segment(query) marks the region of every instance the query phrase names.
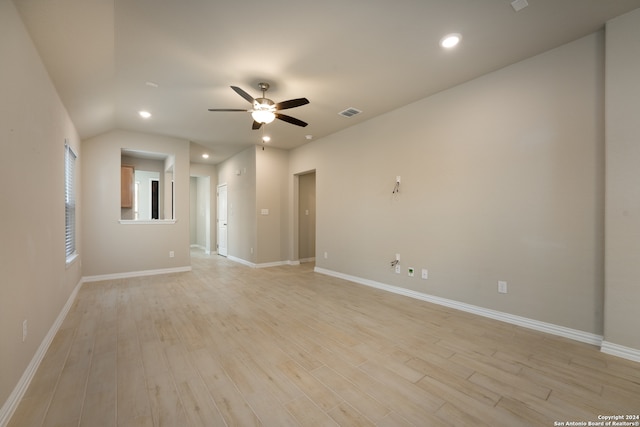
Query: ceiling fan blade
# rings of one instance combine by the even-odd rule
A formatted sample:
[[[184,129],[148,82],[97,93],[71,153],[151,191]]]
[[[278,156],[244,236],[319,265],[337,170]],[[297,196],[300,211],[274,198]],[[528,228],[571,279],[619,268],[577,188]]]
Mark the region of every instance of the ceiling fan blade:
[[[275,113],[276,118],[277,118],[291,124],[298,125],[296,126],[306,127],[308,124],[305,122],[296,118],[286,115],[278,113]]]
[[[281,110],[288,109],[308,104],[309,100],[305,98],[296,98],[298,99],[293,99],[281,102],[276,104],[275,107],[276,110]]]
[[[242,97],[249,102],[253,104],[255,101],[253,97],[246,92],[240,88],[235,86],[231,86],[232,89],[238,94]]]
[[[208,109],[208,111],[216,111],[221,112],[219,111],[226,112],[247,112],[250,110],[242,109],[216,109],[210,108],[212,109]]]
[[[260,129],[263,123],[258,122],[254,120],[253,123],[252,128],[253,130],[257,130]]]

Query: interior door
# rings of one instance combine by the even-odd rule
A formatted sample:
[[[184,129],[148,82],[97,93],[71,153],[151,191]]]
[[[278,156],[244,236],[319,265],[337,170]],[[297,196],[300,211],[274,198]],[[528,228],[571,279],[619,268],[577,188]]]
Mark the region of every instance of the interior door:
[[[219,255],[227,256],[227,233],[228,229],[227,214],[227,184],[218,185],[217,192],[217,251]]]

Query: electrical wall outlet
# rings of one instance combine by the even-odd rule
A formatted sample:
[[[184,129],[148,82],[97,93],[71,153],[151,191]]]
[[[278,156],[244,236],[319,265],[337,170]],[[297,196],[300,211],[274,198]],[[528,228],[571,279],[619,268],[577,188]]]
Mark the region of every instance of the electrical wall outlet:
[[[175,254],[174,251],[169,251],[169,256],[170,258],[174,258]]]
[[[395,272],[396,274],[400,274],[401,272],[401,268],[399,264],[396,264],[395,268]]]
[[[425,280],[428,279],[428,270],[423,268],[421,272],[421,278]]]
[[[498,292],[501,293],[506,294],[507,292],[507,282],[505,281],[498,281]]]

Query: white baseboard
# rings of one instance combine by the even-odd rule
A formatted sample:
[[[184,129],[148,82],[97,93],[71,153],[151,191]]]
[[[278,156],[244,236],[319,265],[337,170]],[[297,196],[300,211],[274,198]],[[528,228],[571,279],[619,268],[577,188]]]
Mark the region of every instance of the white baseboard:
[[[291,265],[291,261],[279,261],[277,262],[262,263],[256,264],[254,268],[265,268],[281,266],[287,265]]]
[[[83,283],[82,278],[75,287],[64,306],[38,348],[32,359],[9,397],[0,410],[0,427],[7,426],[28,388],[50,345],[67,315],[76,298],[77,294]]]
[[[95,282],[99,281],[119,279],[137,277],[155,275],[175,273],[184,272],[188,272],[192,270],[191,266],[184,266],[186,267],[181,267],[161,269],[151,270],[138,271],[119,273],[101,275],[87,276],[83,277],[83,282]]]
[[[236,262],[252,268],[256,268],[256,264],[237,257],[230,255],[228,255],[226,256],[228,260]]]
[[[638,349],[623,346],[609,342],[603,340],[601,347],[601,351],[604,353],[637,362],[640,362],[640,350]]]
[[[197,244],[190,244],[190,249],[198,249],[204,251],[204,252],[206,255],[210,255],[215,252],[210,251],[210,249],[208,252],[205,246]]]
[[[290,265],[298,265],[301,263],[298,261],[289,261],[291,260],[284,261],[280,261],[265,263],[254,263],[234,256],[228,255],[227,259],[244,265],[253,268],[265,268],[281,266]]]
[[[480,307],[452,300],[426,294],[407,289],[349,275],[322,268],[315,267],[314,271],[323,274],[339,278],[360,284],[440,305],[520,326],[590,344],[600,346],[603,342],[602,336],[553,324]]]

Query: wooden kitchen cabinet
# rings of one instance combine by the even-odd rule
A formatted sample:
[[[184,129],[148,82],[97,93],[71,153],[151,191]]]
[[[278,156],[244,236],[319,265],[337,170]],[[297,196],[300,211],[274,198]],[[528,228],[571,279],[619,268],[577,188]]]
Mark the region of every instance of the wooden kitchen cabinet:
[[[122,165],[121,168],[121,208],[133,208],[134,181],[134,166]]]

